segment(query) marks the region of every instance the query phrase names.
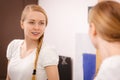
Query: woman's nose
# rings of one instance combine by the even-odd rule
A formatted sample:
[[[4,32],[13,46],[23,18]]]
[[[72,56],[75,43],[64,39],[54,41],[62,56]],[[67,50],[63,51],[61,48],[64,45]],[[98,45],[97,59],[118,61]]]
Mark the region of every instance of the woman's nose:
[[[41,26],[37,23],[36,23],[34,28],[37,29],[41,28],[39,27]]]

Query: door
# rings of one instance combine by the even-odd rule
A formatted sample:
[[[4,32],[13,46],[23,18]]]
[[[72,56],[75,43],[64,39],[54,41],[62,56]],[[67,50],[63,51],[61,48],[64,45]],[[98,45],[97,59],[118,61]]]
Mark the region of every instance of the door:
[[[21,13],[25,5],[33,3],[31,4],[37,4],[38,2],[38,0],[0,0],[0,53],[1,51],[0,56],[0,80],[5,80],[5,79],[7,72],[7,63],[6,52],[7,46],[11,40],[15,39],[19,39],[17,38],[22,39],[23,37],[23,32],[21,28],[20,27],[20,21]]]

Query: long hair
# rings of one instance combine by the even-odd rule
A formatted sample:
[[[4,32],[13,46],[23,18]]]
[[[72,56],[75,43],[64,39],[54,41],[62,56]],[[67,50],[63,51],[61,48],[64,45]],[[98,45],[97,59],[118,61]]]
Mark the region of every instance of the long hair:
[[[32,80],[36,80],[36,71],[38,58],[41,48],[43,40],[44,35],[42,35],[39,40],[38,46],[36,50],[36,57],[34,63],[34,67],[32,75]]]
[[[113,1],[104,1],[100,2],[91,9],[89,13],[89,23],[94,23],[94,24],[96,28],[97,33],[104,39],[110,42],[112,42],[119,41],[120,43],[120,3]]]

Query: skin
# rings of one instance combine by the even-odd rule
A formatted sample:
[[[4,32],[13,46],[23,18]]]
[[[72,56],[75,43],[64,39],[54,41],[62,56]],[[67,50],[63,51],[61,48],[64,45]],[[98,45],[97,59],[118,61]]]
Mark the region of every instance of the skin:
[[[24,31],[24,38],[25,38],[23,43],[21,47],[21,58],[24,58],[31,54],[32,51],[37,47],[38,43],[38,39],[41,37],[45,30],[46,26],[46,19],[44,15],[45,14],[43,14],[40,12],[34,11],[30,11],[25,18],[24,22],[21,22],[21,27]],[[45,67],[46,73],[47,71],[48,80],[59,80],[58,71],[58,69],[56,65],[53,65]],[[10,80],[9,75],[7,75],[6,80]]]

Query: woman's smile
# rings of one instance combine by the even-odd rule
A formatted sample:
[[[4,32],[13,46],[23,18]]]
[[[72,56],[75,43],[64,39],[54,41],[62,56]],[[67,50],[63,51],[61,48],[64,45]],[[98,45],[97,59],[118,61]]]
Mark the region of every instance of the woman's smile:
[[[30,32],[34,35],[32,36],[40,36],[40,32]]]

